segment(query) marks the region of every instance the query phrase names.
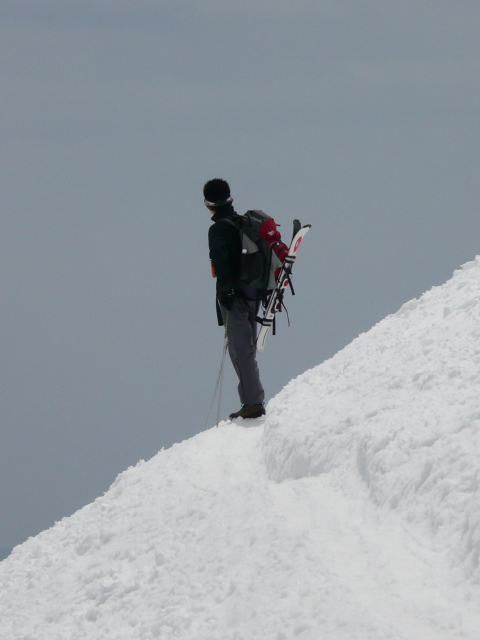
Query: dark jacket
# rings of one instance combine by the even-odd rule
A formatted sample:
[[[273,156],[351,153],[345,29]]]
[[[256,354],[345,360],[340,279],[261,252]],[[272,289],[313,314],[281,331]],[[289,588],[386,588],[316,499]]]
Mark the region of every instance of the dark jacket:
[[[209,229],[208,235],[209,247],[209,254],[216,277],[216,287],[217,291],[229,291],[233,289],[238,294],[238,281],[240,273],[242,247],[239,231],[241,227],[241,218],[235,211],[232,205],[228,204],[218,209],[212,217],[213,224]],[[228,218],[234,222],[235,226],[225,220]]]

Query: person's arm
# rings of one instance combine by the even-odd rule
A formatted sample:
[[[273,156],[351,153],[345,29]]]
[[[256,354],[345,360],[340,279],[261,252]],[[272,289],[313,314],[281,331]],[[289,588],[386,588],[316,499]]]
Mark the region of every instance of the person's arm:
[[[230,254],[231,248],[229,241],[227,228],[223,229],[221,225],[217,224],[210,227],[208,236],[209,242],[209,255],[217,280],[217,291],[221,291],[225,292],[232,291],[234,287],[234,275],[232,272],[232,262]]]

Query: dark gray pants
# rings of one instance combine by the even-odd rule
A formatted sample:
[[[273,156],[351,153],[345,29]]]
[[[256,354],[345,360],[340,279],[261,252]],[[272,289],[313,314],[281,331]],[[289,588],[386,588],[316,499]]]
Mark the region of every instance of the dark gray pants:
[[[264,390],[260,381],[259,372],[256,360],[256,318],[258,303],[240,298],[236,298],[232,308],[229,312],[221,305],[220,308],[224,322],[227,326],[228,346],[230,358],[239,379],[238,390],[241,404],[264,404]]]

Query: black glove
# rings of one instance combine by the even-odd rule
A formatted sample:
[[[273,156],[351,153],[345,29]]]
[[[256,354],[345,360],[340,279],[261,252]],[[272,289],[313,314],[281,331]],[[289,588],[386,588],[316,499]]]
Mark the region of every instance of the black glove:
[[[228,310],[231,310],[235,299],[235,294],[233,289],[228,291],[219,291],[217,295],[218,300],[220,304]]]

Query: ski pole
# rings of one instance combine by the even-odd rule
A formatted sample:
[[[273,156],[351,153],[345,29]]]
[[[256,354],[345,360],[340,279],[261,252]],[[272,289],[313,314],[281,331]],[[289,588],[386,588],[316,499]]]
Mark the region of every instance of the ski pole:
[[[218,406],[217,417],[217,427],[220,421],[221,405],[222,398],[223,384],[223,377],[225,359],[228,346],[228,327],[230,311],[227,309],[225,321],[224,346],[220,371],[219,392]]]
[[[219,401],[217,415],[217,426],[220,420],[220,410],[222,390],[224,366],[225,358],[228,346],[228,331],[229,311],[227,310],[225,321],[224,343],[222,349],[222,355],[219,373],[218,374],[212,399],[210,405],[204,429],[205,430],[207,429],[210,418],[218,392],[219,397]]]

